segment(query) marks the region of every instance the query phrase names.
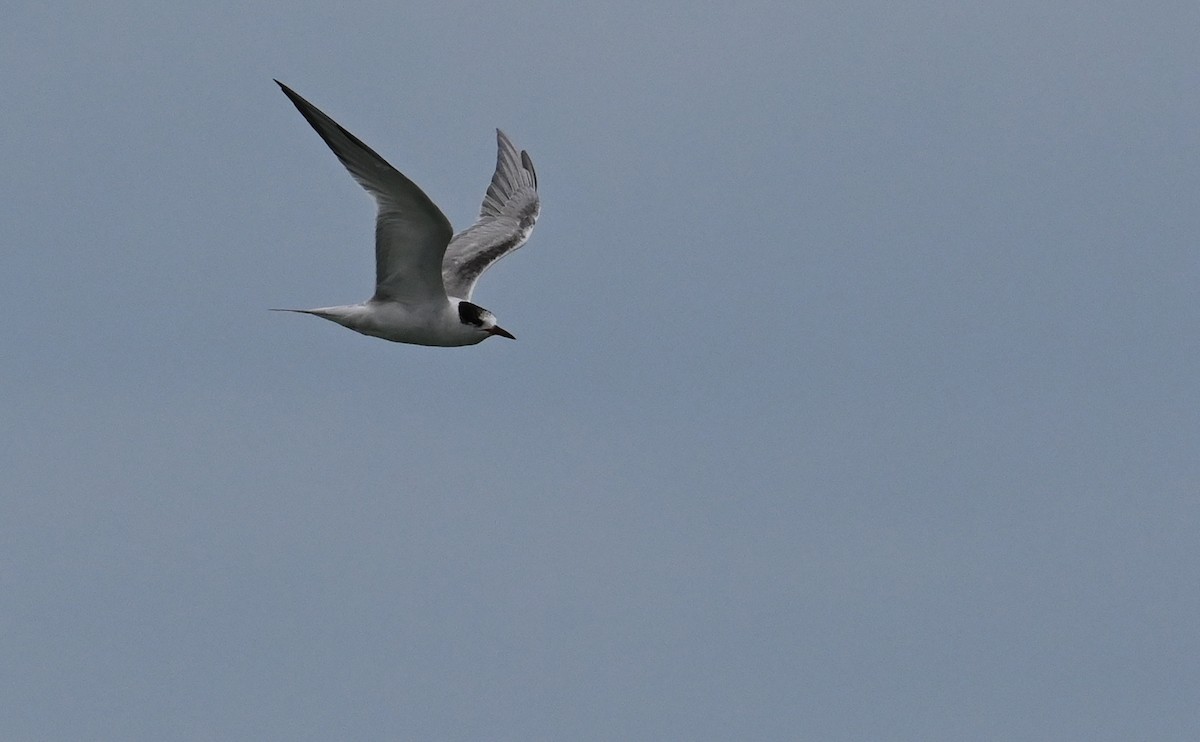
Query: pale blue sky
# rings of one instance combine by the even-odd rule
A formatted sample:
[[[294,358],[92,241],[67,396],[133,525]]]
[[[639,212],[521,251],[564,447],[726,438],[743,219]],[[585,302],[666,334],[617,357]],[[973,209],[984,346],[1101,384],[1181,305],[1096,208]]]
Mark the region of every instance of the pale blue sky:
[[[125,2],[9,8],[0,31],[4,134],[0,139],[0,404],[0,738],[7,740],[419,739],[578,740],[1193,740],[1199,736],[1200,316],[1200,111],[1196,4],[935,2],[675,4],[408,3],[167,6]],[[494,126],[503,127],[537,162],[544,213],[529,245],[488,272],[474,297],[520,339],[454,350],[399,346],[266,308],[358,302],[372,290],[372,204],[271,81],[275,76],[321,107],[421,185],[459,228],[475,216],[494,162]]]

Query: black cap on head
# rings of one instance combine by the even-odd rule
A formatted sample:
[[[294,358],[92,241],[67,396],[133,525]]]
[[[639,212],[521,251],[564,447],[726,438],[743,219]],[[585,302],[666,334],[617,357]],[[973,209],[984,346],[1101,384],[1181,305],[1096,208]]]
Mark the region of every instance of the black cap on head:
[[[465,301],[461,301],[458,306],[458,312],[460,320],[463,324],[471,325],[482,328],[484,324],[484,317],[487,311],[475,304]]]

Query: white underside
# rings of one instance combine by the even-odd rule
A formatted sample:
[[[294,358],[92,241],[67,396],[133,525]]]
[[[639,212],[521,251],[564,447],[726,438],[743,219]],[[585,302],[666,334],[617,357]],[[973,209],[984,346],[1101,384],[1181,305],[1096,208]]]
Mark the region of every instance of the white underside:
[[[452,299],[435,305],[424,304],[415,306],[397,302],[372,300],[362,304],[328,307],[300,311],[322,317],[363,334],[395,342],[432,346],[451,347],[477,344],[488,337],[489,333],[477,327],[463,324],[457,314],[457,301]]]

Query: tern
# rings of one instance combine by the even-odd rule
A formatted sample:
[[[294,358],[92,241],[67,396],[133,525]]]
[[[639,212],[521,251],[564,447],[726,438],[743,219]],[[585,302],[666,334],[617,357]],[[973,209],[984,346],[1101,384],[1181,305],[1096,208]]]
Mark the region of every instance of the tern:
[[[513,335],[499,326],[494,314],[471,301],[476,281],[495,261],[519,248],[528,238],[540,214],[536,172],[527,151],[518,151],[506,135],[497,128],[498,161],[476,222],[456,235],[444,214],[416,184],[403,175],[362,141],[277,79],[276,83],[360,185],[375,198],[378,208],[375,233],[376,279],[374,295],[364,303],[308,309],[279,309],[322,317],[363,334],[395,342],[433,346],[468,346],[496,335],[515,340]]]

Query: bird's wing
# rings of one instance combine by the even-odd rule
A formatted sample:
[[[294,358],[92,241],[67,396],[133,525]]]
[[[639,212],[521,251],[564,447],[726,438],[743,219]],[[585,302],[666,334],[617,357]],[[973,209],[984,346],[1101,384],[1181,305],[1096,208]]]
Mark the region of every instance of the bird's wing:
[[[376,226],[376,279],[375,300],[396,300],[414,303],[444,301],[446,297],[441,270],[444,254],[453,232],[450,223],[440,210],[417,186],[351,133],[285,85],[276,80],[285,94],[336,155],[357,182],[376,199],[378,206]]]
[[[479,218],[472,226],[455,236],[447,249],[442,268],[442,275],[446,290],[452,296],[469,300],[479,276],[497,260],[520,247],[528,238],[540,213],[540,203],[537,191],[537,176],[531,159],[525,151],[518,152],[505,134],[497,128],[498,154],[496,168],[483,202]]]

